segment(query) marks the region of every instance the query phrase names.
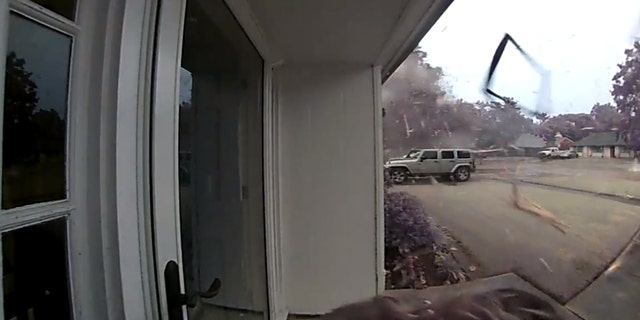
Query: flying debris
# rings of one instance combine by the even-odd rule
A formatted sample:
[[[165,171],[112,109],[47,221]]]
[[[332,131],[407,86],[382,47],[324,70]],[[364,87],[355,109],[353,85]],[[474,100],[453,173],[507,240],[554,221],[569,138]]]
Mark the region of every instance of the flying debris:
[[[499,99],[505,103],[512,103],[512,101],[502,95],[495,92],[491,87],[495,71],[508,43],[511,42],[535,71],[539,73],[541,77],[538,91],[536,107],[532,108],[525,107],[519,104],[516,105],[517,108],[531,116],[538,116],[551,110],[551,97],[551,76],[549,71],[543,67],[536,61],[525,51],[520,46],[507,32],[503,38],[497,47],[490,65],[486,80],[484,84],[483,91],[488,96]]]

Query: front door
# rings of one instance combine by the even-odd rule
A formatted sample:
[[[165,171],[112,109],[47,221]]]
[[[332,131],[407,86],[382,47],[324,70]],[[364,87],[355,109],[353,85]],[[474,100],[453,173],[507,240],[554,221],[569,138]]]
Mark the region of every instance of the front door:
[[[156,39],[155,76],[151,145],[153,210],[157,276],[163,320],[191,319],[240,318],[263,319],[267,313],[267,298],[264,223],[262,125],[263,61],[223,0],[164,0],[160,8]]]

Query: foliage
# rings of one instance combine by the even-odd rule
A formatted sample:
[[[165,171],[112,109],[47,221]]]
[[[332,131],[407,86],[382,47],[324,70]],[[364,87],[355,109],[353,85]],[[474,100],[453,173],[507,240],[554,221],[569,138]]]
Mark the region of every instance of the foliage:
[[[617,111],[616,107],[609,103],[602,104],[597,103],[592,107],[590,114],[595,122],[595,130],[599,132],[609,131],[614,130],[618,130],[621,124],[622,119],[622,115]]]
[[[516,106],[516,101],[510,103],[504,104],[496,102],[477,102],[476,104],[480,109],[478,120],[479,124],[475,146],[479,148],[487,148],[504,147],[508,146],[514,142],[521,133],[531,132],[533,125],[533,120],[524,117]]]
[[[534,132],[535,134],[544,138],[548,141],[552,141],[557,133],[563,134],[561,136],[567,137],[575,141],[579,140],[587,136],[597,125],[591,114],[579,113],[576,114],[562,114],[555,116],[549,118],[534,128]]]
[[[574,113],[553,115],[538,113],[528,116],[520,112],[515,101],[505,103],[492,101],[480,101],[473,103],[454,98],[447,92],[442,69],[431,65],[426,60],[428,54],[416,50],[389,79],[383,88],[383,103],[385,104],[384,137],[385,149],[400,154],[411,148],[438,148],[451,147],[474,148],[493,148],[508,147],[523,133],[531,133],[542,137],[548,141],[554,141],[557,133],[576,141],[581,139],[594,132],[618,131],[628,138],[628,143],[632,150],[640,150],[640,116],[638,112],[640,98],[637,94],[640,87],[640,46],[637,42],[632,49],[626,51],[627,58],[614,78],[614,86],[612,93],[616,106],[609,103],[597,103],[592,106],[590,113]]]
[[[427,269],[435,269],[435,257],[433,253],[436,248],[431,224],[424,208],[418,199],[404,192],[391,192],[385,189],[384,206],[384,217],[385,269],[387,273],[388,288],[421,288],[425,283]],[[427,255],[421,259],[416,253],[422,249],[426,249]]]
[[[419,200],[405,192],[386,192],[384,201],[385,217],[385,248],[387,248],[387,252],[392,252],[398,255],[403,255],[424,247],[433,245],[434,241],[431,229],[431,225],[425,209],[422,205]],[[391,253],[390,257],[394,257]]]
[[[431,66],[426,60],[426,52],[415,51],[389,79],[383,88],[383,98],[385,105],[384,132],[385,146],[390,149],[406,150],[415,147],[478,147],[482,148],[507,146],[522,133],[531,131],[534,121],[525,117],[518,109],[514,101],[509,103],[493,102],[480,102],[472,103],[454,99],[447,92],[443,78],[443,71],[439,68]]]
[[[612,96],[618,111],[622,116],[620,132],[627,141],[629,148],[635,152],[637,157],[640,152],[640,42],[636,41],[630,49],[625,50],[625,61],[618,65],[619,70],[613,77],[613,87],[611,91]]]
[[[10,166],[14,163],[26,160],[34,157],[36,152],[36,127],[33,121],[33,114],[39,101],[37,94],[37,86],[32,79],[32,73],[28,72],[25,67],[25,60],[17,57],[14,52],[10,52],[7,56],[6,61],[6,66],[4,108],[3,134],[4,138],[3,144],[5,150],[12,150],[3,154],[3,164],[5,168]]]

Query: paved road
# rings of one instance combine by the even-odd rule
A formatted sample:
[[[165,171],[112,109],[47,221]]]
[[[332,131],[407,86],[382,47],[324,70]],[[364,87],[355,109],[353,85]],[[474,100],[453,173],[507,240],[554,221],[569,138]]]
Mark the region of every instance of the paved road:
[[[502,182],[487,180],[477,177],[471,181],[455,185],[439,184],[435,185],[419,184],[395,187],[395,189],[409,192],[422,200],[429,211],[439,222],[447,226],[451,232],[471,250],[488,274],[498,274],[514,271],[538,288],[563,303],[581,291],[602,272],[627,244],[640,225],[640,207],[611,200],[595,197],[587,194],[533,186],[522,186],[521,190],[526,196],[554,213],[571,227],[566,235],[537,218],[513,207],[510,200],[510,185]]]

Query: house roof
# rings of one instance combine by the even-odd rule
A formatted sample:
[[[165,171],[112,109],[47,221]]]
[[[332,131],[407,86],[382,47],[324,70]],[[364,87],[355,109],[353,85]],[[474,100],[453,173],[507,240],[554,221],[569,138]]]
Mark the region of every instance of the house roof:
[[[540,137],[527,133],[525,133],[520,135],[514,144],[516,147],[523,148],[543,148],[547,145],[546,144],[545,140]]]
[[[574,146],[625,146],[626,142],[623,139],[618,133],[614,132],[600,132],[598,133],[594,133],[576,142]]]

